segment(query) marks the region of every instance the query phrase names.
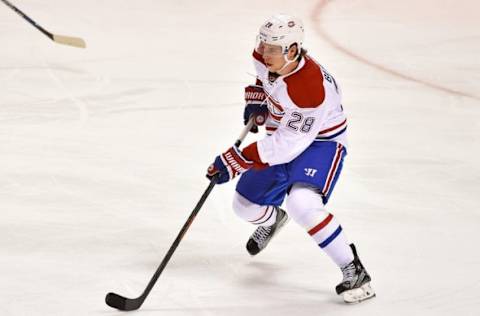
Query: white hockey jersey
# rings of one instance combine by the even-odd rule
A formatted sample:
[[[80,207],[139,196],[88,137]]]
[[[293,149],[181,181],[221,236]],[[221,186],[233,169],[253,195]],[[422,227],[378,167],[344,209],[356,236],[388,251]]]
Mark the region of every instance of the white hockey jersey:
[[[341,102],[341,91],[334,78],[319,64],[307,55],[302,58],[298,66],[292,73],[276,78],[273,82],[269,78],[269,72],[261,55],[254,51],[253,56],[257,77],[261,82],[267,97],[268,108],[270,113],[266,123],[267,136],[246,148],[246,156],[254,161],[260,159],[262,164],[274,165],[287,163],[293,160],[315,141],[336,141],[347,147],[346,129],[347,121]]]

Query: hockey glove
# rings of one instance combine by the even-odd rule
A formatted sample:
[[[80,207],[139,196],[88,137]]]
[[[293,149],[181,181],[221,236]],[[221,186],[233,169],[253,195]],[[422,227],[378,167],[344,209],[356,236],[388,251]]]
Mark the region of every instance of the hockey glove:
[[[266,95],[262,86],[256,85],[250,85],[245,88],[245,99],[244,122],[245,126],[252,115],[254,118],[254,122],[255,124],[250,131],[254,133],[258,133],[258,127],[264,124],[268,115],[268,110],[265,101]]]
[[[225,183],[231,180],[236,176],[245,172],[253,167],[254,163],[246,159],[242,154],[239,148],[235,146],[233,146],[224,153],[216,157],[214,163],[209,166],[206,176],[211,180],[214,175],[218,174],[217,184]]]

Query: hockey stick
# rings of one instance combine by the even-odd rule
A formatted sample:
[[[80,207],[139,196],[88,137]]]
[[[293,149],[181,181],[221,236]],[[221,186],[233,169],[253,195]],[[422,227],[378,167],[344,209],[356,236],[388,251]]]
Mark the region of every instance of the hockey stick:
[[[140,308],[143,303],[158,279],[187,231],[217,182],[217,176],[214,176],[211,180],[207,188],[203,194],[180,231],[167,253],[143,292],[139,297],[131,299],[111,292],[107,294],[105,300],[108,306],[124,311],[131,311]],[[250,119],[248,123],[243,130],[235,144],[238,148],[252,127],[253,125],[253,119]]]
[[[4,3],[14,11],[21,16],[31,24],[45,35],[55,42],[60,44],[72,46],[82,48],[86,47],[85,41],[83,39],[76,37],[66,36],[54,34],[46,30],[34,21],[24,13],[12,4],[7,0],[0,0]]]

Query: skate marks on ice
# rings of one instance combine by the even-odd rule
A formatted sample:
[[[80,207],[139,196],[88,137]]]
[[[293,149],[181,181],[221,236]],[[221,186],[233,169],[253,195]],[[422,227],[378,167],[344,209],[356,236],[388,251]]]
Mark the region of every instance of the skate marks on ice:
[[[340,1],[319,0],[312,11],[310,18],[312,21],[316,32],[325,42],[329,43],[332,47],[355,60],[387,74],[408,81],[417,83],[429,88],[456,96],[464,97],[480,101],[480,95],[478,91],[474,93],[453,88],[444,84],[439,84],[433,81],[437,77],[429,80],[421,78],[421,72],[414,75],[408,74],[405,70],[401,71],[385,65],[373,59],[356,52],[340,42],[332,34],[335,31],[325,26],[326,22],[323,22],[323,18],[330,6],[335,10]],[[449,42],[451,44],[455,42],[473,42],[479,36],[461,36],[457,35],[457,37],[440,40],[441,43]],[[436,44],[429,44],[428,48],[424,49],[429,52],[430,47]],[[443,68],[443,63],[438,65]],[[346,5],[346,1],[340,5]]]
[[[189,81],[170,78],[139,78],[134,80],[127,78],[114,78],[72,69],[64,69],[61,65],[44,65],[27,69],[30,78],[24,80],[21,75],[24,70],[20,68],[10,70],[6,80],[21,79],[28,84],[35,84],[39,80],[44,88],[42,94],[28,92],[33,90],[21,88],[11,84],[7,91],[8,96],[4,100],[0,110],[0,122],[6,122],[29,123],[33,122],[66,120],[84,123],[89,117],[93,118],[119,114],[126,114],[138,112],[148,112],[205,109],[232,109],[239,106],[240,101],[228,100],[223,97],[217,98],[202,99],[192,95],[192,91],[199,95],[206,86],[213,84],[226,86],[230,90],[239,83],[214,82],[205,80]],[[176,98],[169,96],[175,93],[183,96],[174,102],[169,101]],[[71,80],[81,84],[74,88],[67,85]],[[48,83],[44,81],[45,75],[49,78]]]

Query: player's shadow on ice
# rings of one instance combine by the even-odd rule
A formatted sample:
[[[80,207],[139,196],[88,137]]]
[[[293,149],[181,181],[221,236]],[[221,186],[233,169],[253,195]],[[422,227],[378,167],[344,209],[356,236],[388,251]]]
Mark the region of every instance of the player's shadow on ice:
[[[253,291],[258,291],[262,293],[272,293],[280,298],[284,296],[287,298],[292,295],[299,296],[307,303],[331,301],[334,302],[336,297],[334,290],[329,288],[326,284],[321,282],[321,277],[319,276],[317,281],[307,285],[296,280],[288,272],[293,269],[291,266],[275,263],[270,263],[255,261],[244,265],[245,272],[236,278],[238,285],[249,289]]]

